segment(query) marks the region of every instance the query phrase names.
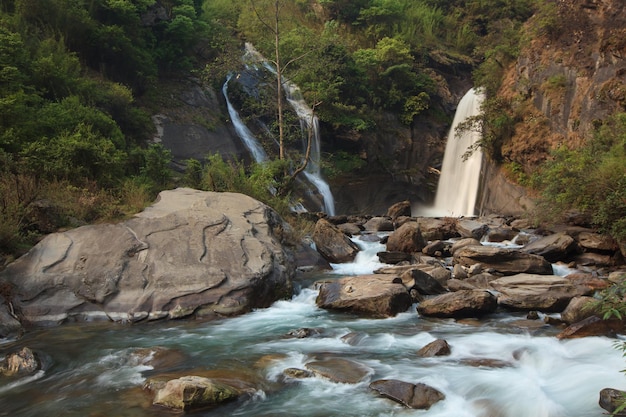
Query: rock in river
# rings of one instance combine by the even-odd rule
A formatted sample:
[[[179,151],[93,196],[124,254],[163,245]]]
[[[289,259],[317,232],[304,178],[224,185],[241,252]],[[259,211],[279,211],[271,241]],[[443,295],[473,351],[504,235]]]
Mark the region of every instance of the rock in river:
[[[274,211],[263,203],[241,194],[208,192],[181,188],[161,192],[157,202],[131,219],[121,223],[92,225],[49,235],[0,274],[0,279],[13,285],[12,302],[24,321],[38,323],[59,323],[69,319],[110,319],[116,321],[136,321],[144,319],[177,318],[193,315],[198,316],[233,315],[249,311],[253,308],[268,306],[277,299],[291,294],[291,281],[295,269],[292,254],[282,243],[288,227]]]

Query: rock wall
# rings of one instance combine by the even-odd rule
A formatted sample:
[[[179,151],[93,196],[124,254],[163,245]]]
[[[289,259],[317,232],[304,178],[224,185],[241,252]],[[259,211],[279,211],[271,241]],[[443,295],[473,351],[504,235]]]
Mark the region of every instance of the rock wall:
[[[621,0],[559,0],[556,4],[557,31],[550,31],[537,15],[528,22],[528,30],[531,40],[521,51],[519,58],[509,71],[499,95],[511,101],[521,121],[517,124],[513,138],[502,147],[503,158],[521,163],[529,174],[540,163],[549,157],[549,151],[564,143],[570,146],[580,146],[591,133],[596,123],[616,111],[624,111],[626,107],[626,4]]]

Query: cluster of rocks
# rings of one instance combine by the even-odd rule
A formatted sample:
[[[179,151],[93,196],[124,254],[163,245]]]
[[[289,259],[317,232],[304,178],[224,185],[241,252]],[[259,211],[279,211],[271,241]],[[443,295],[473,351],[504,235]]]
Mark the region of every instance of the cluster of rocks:
[[[378,253],[380,261],[391,266],[381,268],[371,275],[355,276],[317,282],[320,291],[316,301],[319,307],[386,318],[407,310],[414,303],[418,303],[417,311],[422,317],[463,318],[484,316],[500,309],[528,312],[528,319],[539,319],[539,313],[560,313],[560,319],[546,314],[545,319],[548,324],[566,326],[556,337],[563,339],[597,335],[613,335],[626,332],[625,322],[617,319],[602,320],[594,293],[626,279],[625,254],[612,238],[584,227],[569,225],[558,226],[551,230],[530,230],[526,221],[493,216],[481,218],[416,218],[410,216],[410,203],[402,202],[391,207],[385,217],[358,217],[338,216],[318,220],[313,238],[319,253],[331,262],[343,262],[354,259],[359,247],[352,242],[355,237],[371,240],[382,234],[381,240],[386,243],[386,251]],[[573,273],[555,275],[553,264]],[[604,398],[600,403],[607,410],[611,402]],[[502,245],[503,241],[514,241],[514,245]]]
[[[181,189],[161,193],[159,201],[137,217],[118,225],[85,226],[68,232],[52,234],[1,273],[0,336],[4,337],[16,324],[100,317],[120,321],[239,314],[264,305],[291,293],[291,280],[295,269],[353,261],[360,249],[353,238],[386,242],[386,250],[377,255],[386,266],[371,274],[318,281],[318,307],[385,318],[408,310],[415,302],[420,316],[462,319],[487,315],[501,309],[529,312],[527,318],[538,318],[540,313],[560,313],[559,317],[544,315],[550,325],[565,325],[558,338],[625,333],[622,320],[602,320],[595,307],[594,292],[626,279],[623,255],[617,245],[608,237],[578,226],[563,226],[550,231],[528,233],[528,226],[523,221],[499,217],[473,218],[412,218],[408,201],[394,205],[384,217],[339,216],[319,218],[312,236],[318,256],[293,254],[283,240],[289,229],[269,207],[242,195]],[[258,373],[238,375],[235,371],[201,370],[179,374],[166,373],[149,378],[142,390],[151,395],[151,404],[184,410],[202,409],[253,395],[260,390],[276,389]],[[371,370],[358,362],[336,357],[318,357],[305,364],[304,369],[290,368],[283,370],[280,383],[290,383],[309,377],[323,377],[339,383],[359,384],[371,376]],[[421,383],[386,379],[370,382],[371,391],[411,408],[426,409],[445,398],[439,390]],[[6,356],[0,363],[0,374],[17,376],[34,373],[42,367],[36,354],[26,348]],[[444,340],[437,340],[415,353],[420,357],[449,355],[452,347]],[[610,411],[617,407],[618,391],[607,389],[602,391],[600,405]],[[316,337],[323,329],[296,329],[284,337]],[[478,366],[512,366],[486,357],[471,364]],[[173,354],[156,349],[160,352],[135,352],[149,360]],[[555,275],[553,264],[579,271],[566,276]],[[345,334],[343,341],[354,344],[359,334]],[[513,240],[517,244],[512,248],[493,243]],[[275,358],[259,361],[266,364]]]

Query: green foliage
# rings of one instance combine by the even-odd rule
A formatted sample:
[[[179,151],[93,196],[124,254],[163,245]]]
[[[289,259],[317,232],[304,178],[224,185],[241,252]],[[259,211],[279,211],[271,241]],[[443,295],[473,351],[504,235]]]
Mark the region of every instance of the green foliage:
[[[169,183],[172,174],[169,167],[171,160],[171,151],[167,150],[160,144],[151,144],[145,151],[143,156],[145,161],[141,171],[141,176],[147,184],[153,184],[154,190],[159,190],[165,188]]]
[[[202,178],[200,184],[201,189],[220,192],[235,192],[245,194],[265,203],[284,215],[290,212],[290,197],[288,192],[280,192],[280,188],[284,185],[285,161],[276,160],[260,164],[254,163],[248,167],[238,161],[225,161],[220,154],[214,154],[207,157],[202,172]]]
[[[366,164],[364,160],[353,154],[343,151],[338,151],[329,155],[323,162],[323,173],[329,178],[335,178],[348,173],[353,173],[365,167]]]
[[[596,227],[620,240],[626,239],[626,172],[623,167],[626,156],[626,113],[620,113],[609,119],[597,129],[594,138],[581,149],[572,149],[562,146],[553,152],[552,160],[546,162],[535,176],[534,182],[542,193],[541,206],[543,215],[552,220],[557,219],[561,213],[571,209],[575,209],[592,214]]]

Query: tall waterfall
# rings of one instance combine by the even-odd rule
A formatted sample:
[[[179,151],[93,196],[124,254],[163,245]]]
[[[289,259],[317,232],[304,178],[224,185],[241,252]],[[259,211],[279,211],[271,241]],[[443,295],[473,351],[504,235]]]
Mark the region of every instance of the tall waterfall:
[[[460,101],[449,132],[438,186],[434,206],[426,211],[428,215],[437,216],[470,216],[474,214],[480,179],[480,173],[483,155],[480,148],[475,150],[467,160],[463,161],[463,156],[471,146],[480,139],[480,133],[473,130],[467,130],[458,135],[455,128],[469,117],[479,115],[481,106],[485,94],[478,92],[474,89],[470,89]]]
[[[231,103],[228,96],[228,84],[232,77],[232,74],[228,76],[222,88],[222,92],[225,98],[229,115],[237,134],[243,141],[245,145],[257,163],[265,161],[268,159],[265,152],[252,133],[241,119],[238,113]]]
[[[282,82],[287,100],[298,116],[299,117],[303,135],[303,153],[306,153],[307,142],[310,135],[311,145],[311,150],[306,169],[303,173],[307,179],[317,190],[323,199],[323,205],[322,210],[330,215],[335,215],[334,197],[328,184],[321,175],[320,161],[321,157],[321,136],[319,130],[319,121],[317,117],[304,99],[298,86],[288,80],[283,79]],[[246,53],[245,57],[246,61],[259,62],[269,71],[276,75],[276,70],[270,64],[250,43],[246,43]],[[308,135],[310,129],[312,134]]]

